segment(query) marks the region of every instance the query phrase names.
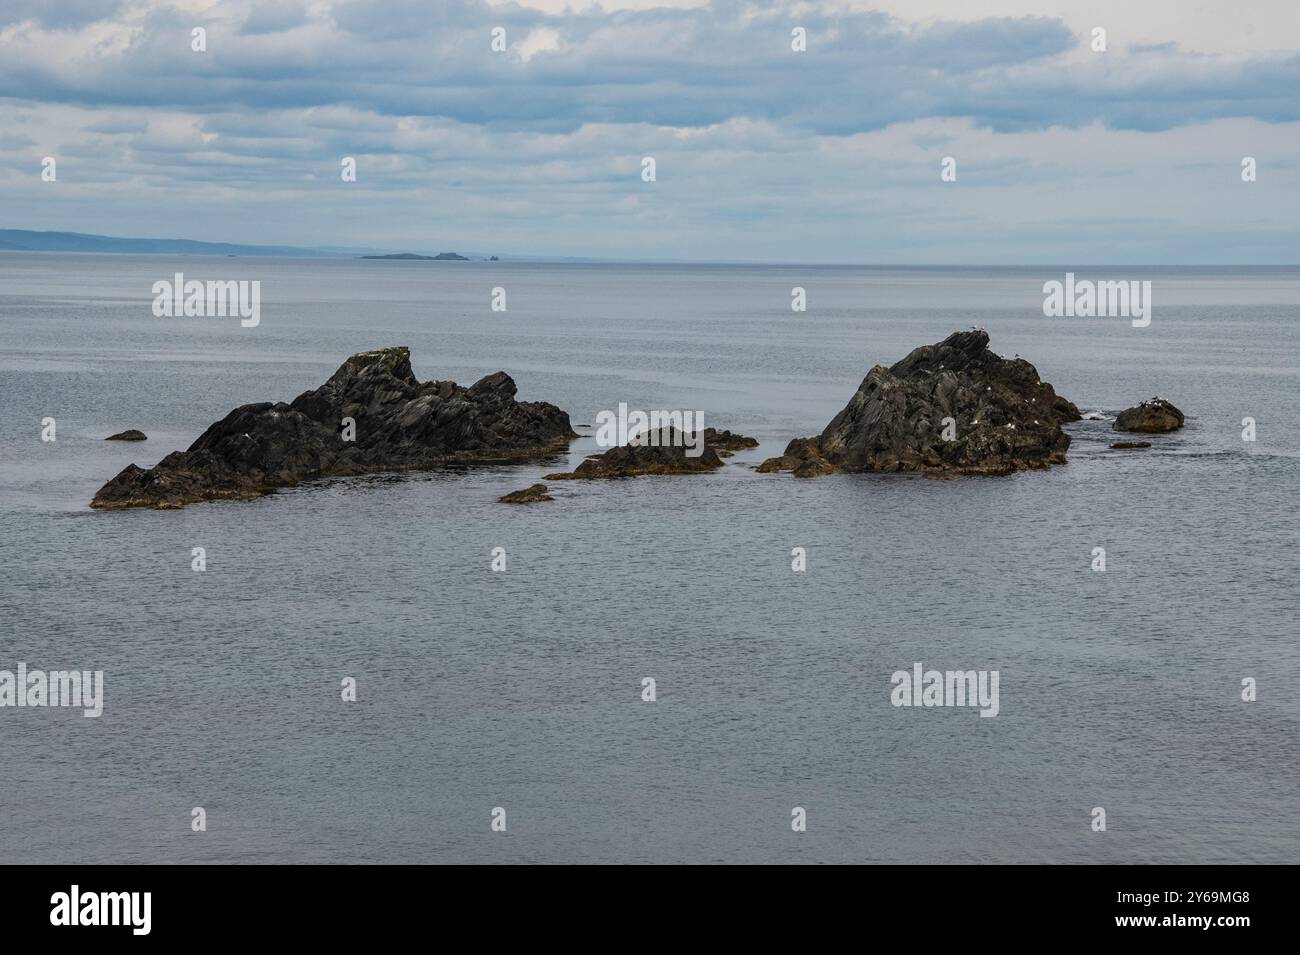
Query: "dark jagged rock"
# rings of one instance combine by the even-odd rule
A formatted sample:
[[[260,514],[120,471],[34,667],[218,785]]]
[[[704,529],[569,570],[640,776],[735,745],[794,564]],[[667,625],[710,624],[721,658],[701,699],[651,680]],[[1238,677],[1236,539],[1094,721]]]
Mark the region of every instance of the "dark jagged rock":
[[[517,504],[527,504],[554,500],[545,484],[539,483],[526,488],[511,492],[497,499],[500,503]]]
[[[112,441],[142,441],[147,440],[147,436],[141,431],[134,429],[130,429],[109,436],[103,440]]]
[[[1112,430],[1143,433],[1166,433],[1182,427],[1185,419],[1183,413],[1169,402],[1158,396],[1121,412],[1112,425]]]
[[[572,472],[544,475],[549,480],[603,479],[633,477],[643,475],[673,475],[703,473],[722,467],[721,457],[732,454],[731,448],[754,447],[759,443],[754,439],[727,431],[719,432],[711,428],[705,428],[702,452],[694,456],[688,455],[685,439],[688,435],[695,446],[695,432],[684,434],[669,426],[658,431],[642,435],[638,442],[619,446],[588,457]]]
[[[1132,449],[1147,449],[1151,447],[1151,442],[1118,442],[1110,445],[1110,449],[1119,449],[1123,450]]]
[[[792,440],[782,456],[765,461],[757,470],[762,472],[791,471],[798,477],[812,477],[837,471],[906,471],[1001,475],[1024,469],[1038,469],[1065,462],[1070,438],[1059,425],[1080,419],[1077,406],[1056,394],[1027,360],[1003,358],[988,350],[988,334],[982,330],[955,333],[940,343],[917,348],[892,367],[874,366],[848,404],[818,436]],[[945,439],[944,418],[953,418],[951,439]]]
[[[515,401],[516,383],[504,372],[493,373],[467,388],[450,381],[419,382],[412,373],[408,347],[395,347],[352,355],[322,387],[300,394],[292,403],[258,403],[241,406],[208,428],[185,452],[173,452],[148,471],[131,464],[99,490],[91,504],[92,508],[176,507],[208,500],[249,499],[315,478],[387,471],[425,469],[451,463],[522,461],[563,451],[574,435],[566,412],[548,403]],[[345,417],[356,423],[350,439]]]
[[[730,457],[737,451],[759,446],[759,442],[754,438],[734,433],[729,430],[719,431],[713,428],[706,428],[704,432],[706,447],[711,447],[718,453],[719,457]]]

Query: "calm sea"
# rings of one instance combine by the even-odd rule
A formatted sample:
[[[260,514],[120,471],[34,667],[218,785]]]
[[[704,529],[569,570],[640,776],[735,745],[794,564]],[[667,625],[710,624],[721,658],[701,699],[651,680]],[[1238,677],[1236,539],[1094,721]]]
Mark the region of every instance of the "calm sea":
[[[1044,318],[1042,284],[1066,269],[899,269],[567,265],[0,254],[0,667],[104,670],[104,714],[93,720],[72,709],[0,708],[0,862],[642,862],[1295,862],[1300,860],[1300,429],[1300,269],[1076,269],[1081,277],[1152,279],[1155,315],[1145,330],[1122,319]],[[409,344],[417,375],[469,383],[500,369],[516,378],[521,398],[552,401],[586,425],[604,408],[690,409],[763,442],[710,476],[555,484],[555,503],[507,508],[495,499],[595,450],[589,437],[556,463],[344,480],[302,486],[252,503],[205,504],[178,511],[91,512],[93,492],[129,462],[149,466],[243,402],[293,399],[360,349]],[[1068,466],[998,479],[758,475],[751,465],[825,426],[871,368],[973,324],[988,328],[996,352],[1022,355],[1082,410],[1108,414],[1158,393],[1188,412],[1188,427],[1145,452],[1111,452],[1108,421],[1077,423]],[[179,270],[188,278],[261,280],[262,320],[153,318],[151,285]],[[1000,712],[892,707],[889,676],[918,662],[929,668],[999,670]],[[126,427],[147,432],[144,445],[102,441]],[[808,312],[791,312],[792,287],[807,289]],[[508,311],[489,310],[492,288],[506,288]],[[791,572],[793,547],[807,548],[807,572]],[[339,699],[344,677],[357,680],[358,703]],[[507,810],[507,832],[489,830],[494,806]],[[191,832],[192,808],[206,809],[207,832]],[[791,831],[794,806],[807,809],[807,832]],[[191,571],[191,549],[206,548],[207,571]],[[1106,548],[1107,572],[1091,571],[1093,547]],[[655,678],[658,701],[642,702],[642,678]],[[1091,831],[1093,807],[1106,809],[1107,832]],[[1241,701],[1242,679],[1257,681],[1258,701]],[[40,441],[45,417],[57,420],[57,441]],[[494,547],[506,549],[507,571],[490,570]],[[1241,440],[1244,417],[1256,419],[1257,441]]]

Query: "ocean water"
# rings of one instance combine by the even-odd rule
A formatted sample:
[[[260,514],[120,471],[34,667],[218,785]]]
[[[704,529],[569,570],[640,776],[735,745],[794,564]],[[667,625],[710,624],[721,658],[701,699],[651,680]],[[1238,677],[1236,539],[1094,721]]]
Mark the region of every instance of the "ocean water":
[[[1076,269],[1082,277],[1152,279],[1154,320],[1044,318],[1042,284],[1066,269],[868,269],[275,260],[0,253],[0,667],[104,670],[103,716],[68,709],[0,708],[0,862],[1300,862],[1300,516],[1300,269]],[[604,408],[688,409],[761,441],[712,475],[553,484],[555,503],[509,508],[495,500],[596,450],[589,436],[551,463],[324,481],[250,501],[163,511],[91,512],[91,495],[129,462],[149,467],[240,403],[288,399],[321,383],[352,352],[408,344],[417,375],[465,382],[505,369],[524,398],[554,401],[585,426]],[[1187,427],[1143,452],[1113,452],[1107,420],[1075,423],[1068,466],[993,480],[840,474],[808,482],[751,470],[793,437],[820,432],[871,368],[972,324],[988,328],[995,352],[1022,355],[1080,409],[1108,414],[1158,393],[1188,413]],[[234,319],[155,319],[151,285],[179,270],[189,278],[261,280],[262,324],[246,330]],[[891,706],[891,673],[925,668],[998,670],[1001,712]],[[125,427],[148,433],[142,445],[102,441]],[[790,311],[791,287],[807,288],[808,312]],[[791,548],[807,548],[807,572],[791,572]],[[507,312],[488,309],[495,286],[507,289]],[[342,678],[357,680],[358,702],[340,700]],[[1107,549],[1107,572],[1090,570],[1094,546]],[[206,809],[207,832],[191,832],[192,808]],[[807,809],[807,832],[791,831],[794,806]],[[1107,832],[1091,831],[1093,807],[1106,808]],[[506,572],[490,570],[492,548],[506,548]],[[506,832],[490,831],[492,808],[506,809]],[[44,417],[57,420],[57,441],[40,441]],[[642,678],[656,679],[657,701],[641,701]],[[1239,699],[1245,677],[1257,680],[1258,700]],[[1242,418],[1257,421],[1257,441],[1242,441]],[[196,546],[207,552],[206,572],[190,570]]]

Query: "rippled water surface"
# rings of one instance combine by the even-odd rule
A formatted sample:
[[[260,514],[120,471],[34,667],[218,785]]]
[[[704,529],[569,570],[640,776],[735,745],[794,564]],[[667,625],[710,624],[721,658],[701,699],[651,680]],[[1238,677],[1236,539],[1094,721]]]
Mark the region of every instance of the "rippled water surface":
[[[0,862],[460,861],[1300,862],[1300,557],[1300,270],[1101,270],[1093,277],[1152,279],[1156,311],[1148,329],[1121,319],[1045,319],[1041,287],[1054,270],[904,270],[269,260],[0,253],[0,667],[104,669],[107,701],[98,720],[64,709],[0,708]],[[585,425],[603,408],[689,408],[763,442],[711,476],[554,484],[555,503],[507,508],[495,498],[580,461],[595,442],[576,441],[566,462],[310,483],[251,503],[215,503],[174,511],[91,512],[93,492],[129,462],[150,466],[242,402],[289,399],[321,383],[352,352],[406,343],[418,375],[469,382],[504,368],[524,398],[553,401]],[[1110,413],[1157,393],[1188,412],[1188,427],[1144,452],[1112,452],[1107,421],[1076,423],[1068,466],[999,479],[758,475],[751,466],[828,423],[870,368],[974,323],[988,328],[996,352],[1022,355],[1081,409]],[[151,284],[182,270],[189,277],[262,281],[262,325],[242,330],[236,319],[157,319],[150,314]],[[889,676],[918,662],[939,669],[998,669],[1001,713],[891,707]],[[147,432],[144,445],[102,441],[125,427]],[[340,679],[356,677],[360,702],[340,701]],[[809,311],[790,312],[791,287],[807,288]],[[807,808],[808,832],[791,832],[791,806]],[[508,312],[488,310],[494,286],[508,290]],[[1094,806],[1107,808],[1108,832],[1089,831]],[[507,833],[488,830],[494,806],[507,809]],[[207,809],[208,832],[189,831],[194,806]],[[808,549],[807,573],[790,571],[794,546]],[[1240,701],[1242,678],[1258,680],[1258,702]],[[658,702],[640,701],[644,676],[657,680]],[[206,548],[207,572],[190,570],[192,547]],[[507,572],[490,571],[492,548],[506,548]],[[39,440],[44,417],[57,419],[57,442]],[[1089,570],[1096,546],[1107,548],[1107,572]],[[1257,420],[1258,441],[1240,439],[1245,416]]]

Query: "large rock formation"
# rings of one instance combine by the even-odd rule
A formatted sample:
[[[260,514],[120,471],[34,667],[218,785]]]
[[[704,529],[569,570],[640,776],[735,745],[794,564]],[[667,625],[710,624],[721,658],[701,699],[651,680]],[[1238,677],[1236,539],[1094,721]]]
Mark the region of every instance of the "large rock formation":
[[[572,472],[544,475],[547,480],[609,479],[651,475],[673,475],[703,473],[722,467],[722,457],[731,456],[737,450],[759,445],[755,439],[731,432],[708,428],[704,429],[701,453],[694,455],[688,454],[686,436],[690,437],[690,444],[699,447],[695,439],[698,432],[683,433],[670,426],[655,432],[649,432],[640,436],[637,441],[611,448],[607,451],[589,456]]]
[[[1182,427],[1185,419],[1182,412],[1165,399],[1156,397],[1120,412],[1112,426],[1113,430],[1142,433],[1166,433]]]
[[[357,354],[348,359],[322,387],[303,393],[288,404],[266,402],[241,406],[208,428],[186,451],[171,453],[150,470],[130,465],[101,488],[90,505],[95,508],[172,507],[209,500],[248,499],[318,477],[428,468],[455,462],[520,461],[564,450],[575,435],[565,411],[545,402],[517,402],[515,382],[503,372],[492,373],[467,389],[451,381],[419,382],[412,373],[408,347],[395,347]]]
[[[1027,360],[1003,358],[988,350],[988,334],[982,330],[955,333],[938,344],[919,347],[893,366],[872,368],[851,400],[819,436],[793,440],[782,456],[762,463],[760,471],[792,471],[798,476],[810,477],[835,471],[910,471],[1000,475],[1023,469],[1045,468],[1065,462],[1070,438],[1059,425],[1081,417],[1074,404],[1056,394]]]

